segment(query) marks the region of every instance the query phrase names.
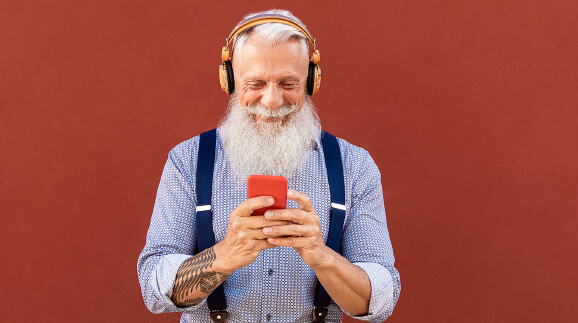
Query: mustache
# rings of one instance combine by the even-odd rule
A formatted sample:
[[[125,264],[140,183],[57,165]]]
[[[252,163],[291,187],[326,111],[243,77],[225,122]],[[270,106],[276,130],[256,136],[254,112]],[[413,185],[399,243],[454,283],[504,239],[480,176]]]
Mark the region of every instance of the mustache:
[[[297,106],[293,105],[289,105],[281,106],[277,108],[272,110],[266,107],[265,105],[257,103],[246,107],[246,109],[251,115],[258,116],[264,118],[281,118],[286,116],[292,113],[297,110]]]

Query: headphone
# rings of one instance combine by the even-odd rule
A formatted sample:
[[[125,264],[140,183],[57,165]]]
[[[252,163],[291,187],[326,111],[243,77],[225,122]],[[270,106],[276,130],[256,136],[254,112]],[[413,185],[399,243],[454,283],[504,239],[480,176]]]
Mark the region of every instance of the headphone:
[[[319,91],[322,73],[321,69],[319,65],[320,59],[320,54],[315,45],[315,40],[303,25],[296,21],[286,16],[274,14],[264,14],[249,18],[241,22],[230,34],[226,39],[226,45],[222,50],[222,63],[219,67],[219,77],[222,90],[231,95],[235,89],[234,77],[231,59],[231,53],[229,50],[229,45],[237,35],[249,28],[262,24],[271,23],[281,23],[295,28],[305,35],[306,37],[313,46],[313,53],[308,69],[308,75],[306,85],[306,91],[308,95],[312,95]]]

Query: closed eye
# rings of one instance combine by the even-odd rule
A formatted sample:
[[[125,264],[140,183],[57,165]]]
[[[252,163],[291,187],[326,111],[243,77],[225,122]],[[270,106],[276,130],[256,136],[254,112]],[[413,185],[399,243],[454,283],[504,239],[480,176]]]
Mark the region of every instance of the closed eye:
[[[245,84],[252,89],[259,89],[263,88],[265,84],[262,82],[252,82]]]

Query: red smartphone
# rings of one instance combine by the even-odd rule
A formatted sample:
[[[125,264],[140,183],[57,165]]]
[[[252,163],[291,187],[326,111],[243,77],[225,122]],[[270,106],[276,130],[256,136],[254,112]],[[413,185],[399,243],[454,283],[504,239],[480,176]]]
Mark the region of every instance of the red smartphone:
[[[263,215],[267,210],[274,209],[285,209],[287,202],[287,179],[283,176],[257,175],[251,175],[248,180],[248,198],[263,196],[272,196],[275,200],[274,204],[268,207],[261,208],[254,211],[252,215]]]

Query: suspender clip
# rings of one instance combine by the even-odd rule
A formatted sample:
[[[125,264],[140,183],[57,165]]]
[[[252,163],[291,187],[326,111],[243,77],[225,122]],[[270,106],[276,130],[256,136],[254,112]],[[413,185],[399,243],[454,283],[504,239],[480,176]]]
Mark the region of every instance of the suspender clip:
[[[320,308],[314,307],[313,312],[313,322],[316,323],[325,323],[325,319],[328,313],[328,308]]]
[[[210,316],[212,319],[214,323],[225,323],[227,319],[228,315],[228,312],[224,310],[222,311],[214,311],[210,312]]]

